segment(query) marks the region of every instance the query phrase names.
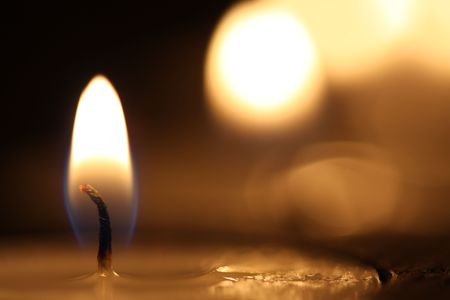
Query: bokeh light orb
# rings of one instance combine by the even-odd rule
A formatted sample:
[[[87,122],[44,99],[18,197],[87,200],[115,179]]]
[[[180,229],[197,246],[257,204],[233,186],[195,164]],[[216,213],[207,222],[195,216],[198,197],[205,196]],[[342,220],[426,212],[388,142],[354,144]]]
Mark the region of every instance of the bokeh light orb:
[[[320,97],[321,75],[319,59],[314,44],[296,12],[282,5],[264,2],[247,2],[236,5],[226,14],[217,27],[209,47],[206,64],[206,91],[212,107],[218,117],[242,128],[278,129],[308,118],[314,111]]]

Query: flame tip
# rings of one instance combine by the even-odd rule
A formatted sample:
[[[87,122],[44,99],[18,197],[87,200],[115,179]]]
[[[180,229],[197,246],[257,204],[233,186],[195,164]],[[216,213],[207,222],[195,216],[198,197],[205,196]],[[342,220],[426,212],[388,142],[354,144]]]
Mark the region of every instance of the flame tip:
[[[108,77],[102,73],[98,73],[92,77],[91,81],[98,80],[104,80],[109,81]]]
[[[106,84],[110,86],[114,89],[114,87],[112,83],[107,76],[102,73],[98,73],[93,76],[90,79],[84,90],[84,93],[89,87],[94,86],[100,84]]]

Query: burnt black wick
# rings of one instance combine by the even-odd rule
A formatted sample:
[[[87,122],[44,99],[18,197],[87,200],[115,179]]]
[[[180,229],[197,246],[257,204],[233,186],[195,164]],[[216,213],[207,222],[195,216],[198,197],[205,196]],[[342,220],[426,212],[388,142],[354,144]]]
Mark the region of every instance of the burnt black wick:
[[[110,220],[107,207],[101,197],[98,191],[89,184],[84,184],[80,185],[80,191],[88,195],[92,201],[96,204],[98,210],[99,220],[99,243],[97,259],[98,261],[98,271],[100,275],[105,275],[109,273],[113,273],[111,255],[112,257],[112,250],[111,243],[112,239],[111,230]]]

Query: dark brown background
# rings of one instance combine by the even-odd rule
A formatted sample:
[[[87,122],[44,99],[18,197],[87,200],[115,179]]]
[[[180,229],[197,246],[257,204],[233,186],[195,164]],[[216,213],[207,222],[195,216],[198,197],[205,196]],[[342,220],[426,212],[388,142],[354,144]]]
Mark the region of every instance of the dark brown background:
[[[43,3],[4,8],[5,18],[1,27],[1,44],[2,88],[0,94],[2,108],[1,127],[1,233],[69,231],[63,204],[63,174],[70,144],[70,138],[76,107],[80,93],[90,79],[98,73],[103,73],[113,82],[122,99],[127,119],[130,137],[141,180],[160,177],[154,171],[141,164],[161,160],[152,156],[163,145],[169,145],[182,136],[207,132],[209,122],[203,95],[203,61],[209,38],[215,24],[231,1],[152,1],[144,5],[122,4],[79,3],[57,7]],[[143,206],[151,205],[150,199],[140,201]],[[145,190],[149,182],[143,181],[140,187]],[[184,150],[180,149],[178,155],[183,155]]]
[[[204,58],[211,35],[220,18],[233,2],[197,0],[177,3],[155,2],[139,6],[128,4],[95,4],[60,7],[37,5],[24,5],[7,10],[9,18],[4,20],[1,29],[2,88],[0,92],[2,106],[1,131],[1,232],[4,236],[25,233],[70,233],[63,200],[63,182],[76,106],[81,91],[95,74],[103,73],[113,82],[121,97],[125,111],[133,154],[137,168],[140,197],[138,230],[142,232],[183,232],[211,234],[217,236],[269,237],[302,236],[315,228],[314,222],[304,216],[300,206],[288,202],[279,215],[275,213],[280,205],[272,200],[248,202],[244,192],[256,170],[270,162],[266,170],[277,174],[295,166],[297,154],[313,144],[344,143],[343,153],[334,153],[334,147],[302,162],[307,163],[329,158],[355,155],[361,145],[372,145],[386,153],[400,173],[395,182],[398,192],[394,208],[382,227],[375,227],[377,235],[447,236],[450,225],[449,217],[450,171],[448,122],[450,86],[448,79],[430,74],[411,63],[400,60],[381,73],[346,86],[339,86],[326,79],[325,105],[315,121],[286,135],[259,137],[240,134],[220,127],[211,116],[204,94],[203,80]],[[379,204],[374,201],[363,213],[369,212]],[[375,194],[379,186],[375,185],[366,192]],[[362,230],[368,237],[375,233]]]

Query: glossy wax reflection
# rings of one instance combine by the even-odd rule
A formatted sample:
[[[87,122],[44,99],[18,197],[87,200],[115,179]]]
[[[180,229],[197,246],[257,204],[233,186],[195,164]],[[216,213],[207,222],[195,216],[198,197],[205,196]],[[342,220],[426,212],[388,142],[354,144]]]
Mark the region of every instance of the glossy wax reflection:
[[[95,187],[102,195],[111,215],[113,232],[115,240],[122,244],[126,242],[129,238],[134,226],[136,202],[135,193],[133,186],[133,173],[125,119],[119,97],[111,83],[104,76],[95,76],[81,94],[76,114],[73,132],[66,189],[67,193],[66,202],[69,215],[75,232],[79,240],[84,243],[95,240],[98,228],[96,209],[85,196],[80,193],[78,188],[79,184],[89,184]]]

